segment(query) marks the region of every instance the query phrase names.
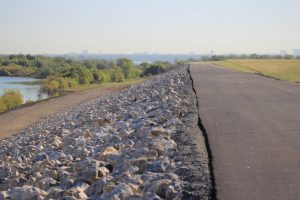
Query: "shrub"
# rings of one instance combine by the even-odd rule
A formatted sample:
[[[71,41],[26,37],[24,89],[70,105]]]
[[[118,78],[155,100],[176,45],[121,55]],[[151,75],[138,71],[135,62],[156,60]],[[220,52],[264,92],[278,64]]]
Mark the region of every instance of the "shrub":
[[[3,112],[7,110],[7,108],[2,99],[1,97],[0,100],[0,112]]]
[[[42,87],[43,90],[48,92],[49,93],[54,93],[58,91],[59,91],[59,83],[58,81],[53,79],[51,80],[52,79],[48,79],[44,81]]]
[[[69,87],[68,80],[66,78],[60,77],[58,77],[53,80],[56,80],[59,84],[59,90],[62,91],[68,88]]]
[[[124,75],[121,70],[117,69],[116,69],[112,71],[111,80],[111,81],[116,82],[123,82],[125,78]]]
[[[101,83],[106,82],[110,82],[111,80],[111,75],[110,71],[106,70],[100,70],[99,73],[99,80]]]
[[[40,68],[38,69],[36,74],[36,78],[42,78],[40,79],[46,78],[54,73],[52,71],[50,68],[41,67],[43,68]]]
[[[124,58],[121,58],[117,60],[117,66],[121,68],[126,79],[135,78],[140,76],[141,72],[137,69],[132,61],[128,59]]]
[[[142,73],[141,70],[140,70],[136,68],[135,68],[131,70],[128,75],[128,78],[135,78],[140,77],[141,73]]]
[[[74,78],[78,79],[78,83],[81,84],[83,84],[92,83],[92,82],[94,79],[92,74],[91,71],[84,67],[76,66],[78,67],[72,67],[71,72],[71,77]]]
[[[100,78],[99,71],[97,68],[93,68],[92,70],[91,68],[91,72],[93,76],[94,82],[99,83],[100,82]]]
[[[55,93],[63,91],[67,89],[67,88],[74,87],[78,85],[78,80],[73,78],[54,77],[50,77],[45,80],[44,81],[42,85],[42,89],[50,94],[55,94]]]
[[[5,90],[4,94],[0,97],[0,111],[2,112],[8,109],[11,109],[20,106],[23,102],[23,97],[19,90]]]
[[[154,75],[165,72],[166,70],[165,66],[161,64],[153,64],[151,65],[144,70],[143,75],[145,76]]]
[[[67,80],[68,86],[69,87],[74,87],[78,85],[78,81],[77,83],[76,79],[69,78],[65,79]]]
[[[144,62],[140,64],[139,63],[139,67],[143,69],[147,68],[149,65],[149,63],[148,62]]]

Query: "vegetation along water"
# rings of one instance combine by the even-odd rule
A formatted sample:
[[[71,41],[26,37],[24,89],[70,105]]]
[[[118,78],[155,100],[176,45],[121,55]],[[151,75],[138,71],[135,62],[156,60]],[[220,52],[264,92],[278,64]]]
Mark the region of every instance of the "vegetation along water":
[[[101,84],[107,82],[122,82],[128,79],[136,79],[145,76],[155,75],[166,71],[175,66],[167,62],[156,62],[150,63],[144,62],[137,65],[129,59],[125,58],[121,58],[114,60],[74,60],[61,57],[50,57],[26,55],[19,55],[0,56],[0,95],[8,95],[5,93],[12,93],[12,88],[19,95],[22,97],[21,103],[24,103],[28,101],[36,101],[40,99],[44,99],[49,96],[58,95],[68,90],[74,90],[74,88],[78,87],[82,88],[83,85],[90,85]],[[12,108],[11,106],[2,106],[2,111]],[[20,104],[14,104],[14,108]]]

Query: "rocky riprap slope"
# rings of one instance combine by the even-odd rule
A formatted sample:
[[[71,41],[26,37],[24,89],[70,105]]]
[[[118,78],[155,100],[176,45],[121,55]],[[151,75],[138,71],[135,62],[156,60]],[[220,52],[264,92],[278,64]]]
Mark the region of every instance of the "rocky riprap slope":
[[[190,78],[186,67],[181,67],[154,78],[138,86],[133,86],[105,97],[94,99],[41,120],[12,138],[0,141],[0,199],[121,199],[208,199],[211,187],[206,150],[201,133],[197,125],[198,121],[196,101],[191,85]]]

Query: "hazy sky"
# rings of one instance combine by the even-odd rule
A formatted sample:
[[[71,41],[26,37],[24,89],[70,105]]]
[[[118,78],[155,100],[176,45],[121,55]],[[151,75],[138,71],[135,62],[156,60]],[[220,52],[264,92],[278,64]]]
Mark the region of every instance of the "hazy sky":
[[[217,53],[251,53],[278,52],[281,48],[290,51],[294,48],[300,48],[300,0],[0,0],[0,53],[54,53],[81,52],[84,48],[90,52],[115,53],[151,52],[170,53],[181,53],[185,52],[206,53],[212,50]]]

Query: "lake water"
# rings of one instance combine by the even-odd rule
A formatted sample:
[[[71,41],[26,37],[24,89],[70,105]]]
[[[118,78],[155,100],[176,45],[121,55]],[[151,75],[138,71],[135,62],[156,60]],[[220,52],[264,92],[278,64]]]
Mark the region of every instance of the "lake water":
[[[40,91],[41,87],[40,83],[38,79],[23,77],[1,77],[0,75],[0,96],[3,95],[3,94],[6,89],[10,89],[19,90],[22,94],[25,102],[29,100],[31,101],[35,101],[48,98],[48,97],[47,93],[43,93]]]

